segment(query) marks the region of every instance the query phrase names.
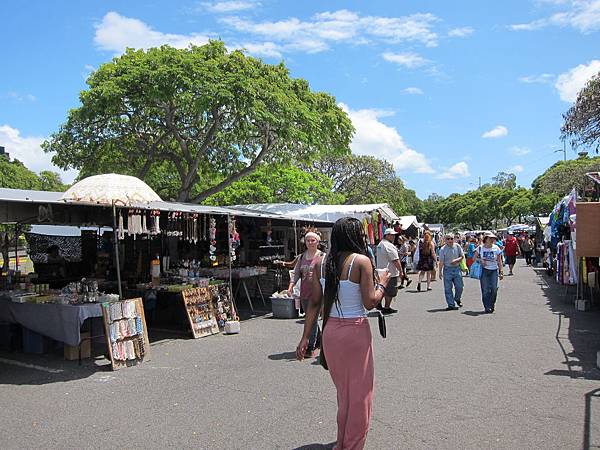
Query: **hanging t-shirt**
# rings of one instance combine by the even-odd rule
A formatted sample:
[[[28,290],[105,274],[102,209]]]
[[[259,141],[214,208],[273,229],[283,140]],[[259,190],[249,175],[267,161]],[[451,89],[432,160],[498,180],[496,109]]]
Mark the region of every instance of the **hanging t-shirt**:
[[[498,270],[498,255],[501,255],[502,251],[498,246],[492,244],[492,248],[488,248],[484,246],[479,246],[477,250],[478,251],[481,262],[483,268],[491,270]]]

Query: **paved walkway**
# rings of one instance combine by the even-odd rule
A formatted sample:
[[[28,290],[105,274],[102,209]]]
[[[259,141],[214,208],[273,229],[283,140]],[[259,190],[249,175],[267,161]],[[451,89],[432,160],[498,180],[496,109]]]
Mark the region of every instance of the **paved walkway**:
[[[600,350],[600,312],[575,313],[563,290],[519,261],[515,276],[503,280],[495,315],[482,315],[477,282],[467,278],[463,309],[446,313],[441,281],[434,283],[432,292],[401,291],[396,304],[400,312],[388,320],[388,340],[381,339],[372,320],[376,357],[376,393],[372,426],[367,442],[368,449],[538,449],[583,449],[600,447],[600,371],[595,368],[596,350]],[[239,336],[217,336],[199,340],[169,339],[153,343],[151,360],[139,367],[110,373],[94,362],[82,367],[47,357],[20,359],[64,372],[52,373],[0,363],[0,440],[2,448],[84,448],[319,449],[335,440],[335,392],[327,372],[313,362],[294,362],[293,353],[302,329],[296,321],[262,318],[244,322]],[[0,359],[16,356],[0,353]]]

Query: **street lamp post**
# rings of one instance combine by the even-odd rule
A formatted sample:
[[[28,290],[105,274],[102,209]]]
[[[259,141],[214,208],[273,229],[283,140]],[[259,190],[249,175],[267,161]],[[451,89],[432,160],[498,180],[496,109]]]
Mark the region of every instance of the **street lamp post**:
[[[559,152],[563,152],[564,161],[568,160],[567,159],[566,154],[566,141],[563,140],[563,149],[558,149],[554,150],[555,153]]]

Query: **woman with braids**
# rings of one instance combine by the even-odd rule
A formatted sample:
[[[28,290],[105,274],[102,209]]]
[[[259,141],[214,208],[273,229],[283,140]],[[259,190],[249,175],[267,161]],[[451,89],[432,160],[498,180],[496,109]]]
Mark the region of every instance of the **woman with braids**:
[[[315,278],[315,265],[323,260],[325,253],[319,250],[320,236],[315,229],[309,229],[304,236],[304,244],[306,248],[305,252],[298,258],[294,268],[294,275],[290,282],[288,289],[288,295],[292,297],[294,285],[301,279],[300,290],[300,301],[303,309],[306,313],[312,294],[312,279]],[[317,353],[319,344],[319,333],[318,322],[315,320],[311,325],[310,333],[308,343],[304,357],[315,357]],[[320,272],[316,272],[318,277]]]
[[[390,277],[389,271],[383,270],[377,281],[372,261],[368,255],[365,237],[361,222],[354,218],[341,218],[334,224],[331,235],[330,252],[326,259],[324,295],[319,277],[312,277],[312,297],[305,317],[304,332],[296,351],[297,358],[302,360],[307,350],[312,326],[317,320],[323,302],[323,337],[321,357],[325,357],[331,377],[336,387],[338,408],[337,419],[337,444],[335,448],[339,450],[358,450],[363,449],[370,424],[374,374],[371,332],[367,317],[367,311],[380,304]],[[314,267],[319,274],[321,262]]]

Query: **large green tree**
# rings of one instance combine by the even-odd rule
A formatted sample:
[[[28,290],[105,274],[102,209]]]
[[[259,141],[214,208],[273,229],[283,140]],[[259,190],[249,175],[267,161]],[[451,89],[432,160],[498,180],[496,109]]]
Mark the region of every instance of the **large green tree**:
[[[561,129],[563,139],[569,139],[574,147],[581,146],[594,149],[598,153],[600,146],[600,73],[588,80],[585,87],[579,92],[575,103],[564,115],[564,123]]]
[[[236,182],[205,200],[204,204],[221,205],[226,205],[260,203],[276,203],[283,202],[288,203],[313,204],[342,203],[344,199],[342,195],[333,193],[331,180],[324,175],[305,171],[297,167],[289,165],[265,165],[260,167],[253,173]]]
[[[332,181],[332,188],[334,192],[344,197],[347,204],[388,203],[397,214],[404,215],[419,215],[421,207],[421,200],[417,198],[415,192],[406,188],[402,180],[396,173],[392,164],[384,160],[372,156],[351,154],[343,157],[326,157],[315,160],[308,164],[300,165],[306,170],[312,173],[319,173],[324,175]]]
[[[331,95],[312,91],[305,80],[292,78],[284,64],[270,65],[237,51],[228,51],[222,41],[213,41],[208,44],[181,49],[164,46],[147,50],[128,50],[121,56],[99,67],[87,80],[88,89],[80,93],[81,105],[69,112],[66,122],[44,145],[45,151],[54,152],[53,162],[63,168],[78,168],[83,176],[110,171],[135,175],[152,183],[165,164],[173,169],[179,178],[177,200],[199,202],[255,171],[262,163],[313,159],[328,155],[347,155],[353,131],[352,123]]]
[[[591,172],[600,171],[600,157],[588,158],[590,157],[581,157],[577,159],[557,162],[534,180],[532,184],[534,197],[541,196],[549,199],[554,203],[567,194],[575,187],[577,189],[582,189],[589,181],[584,173]]]

